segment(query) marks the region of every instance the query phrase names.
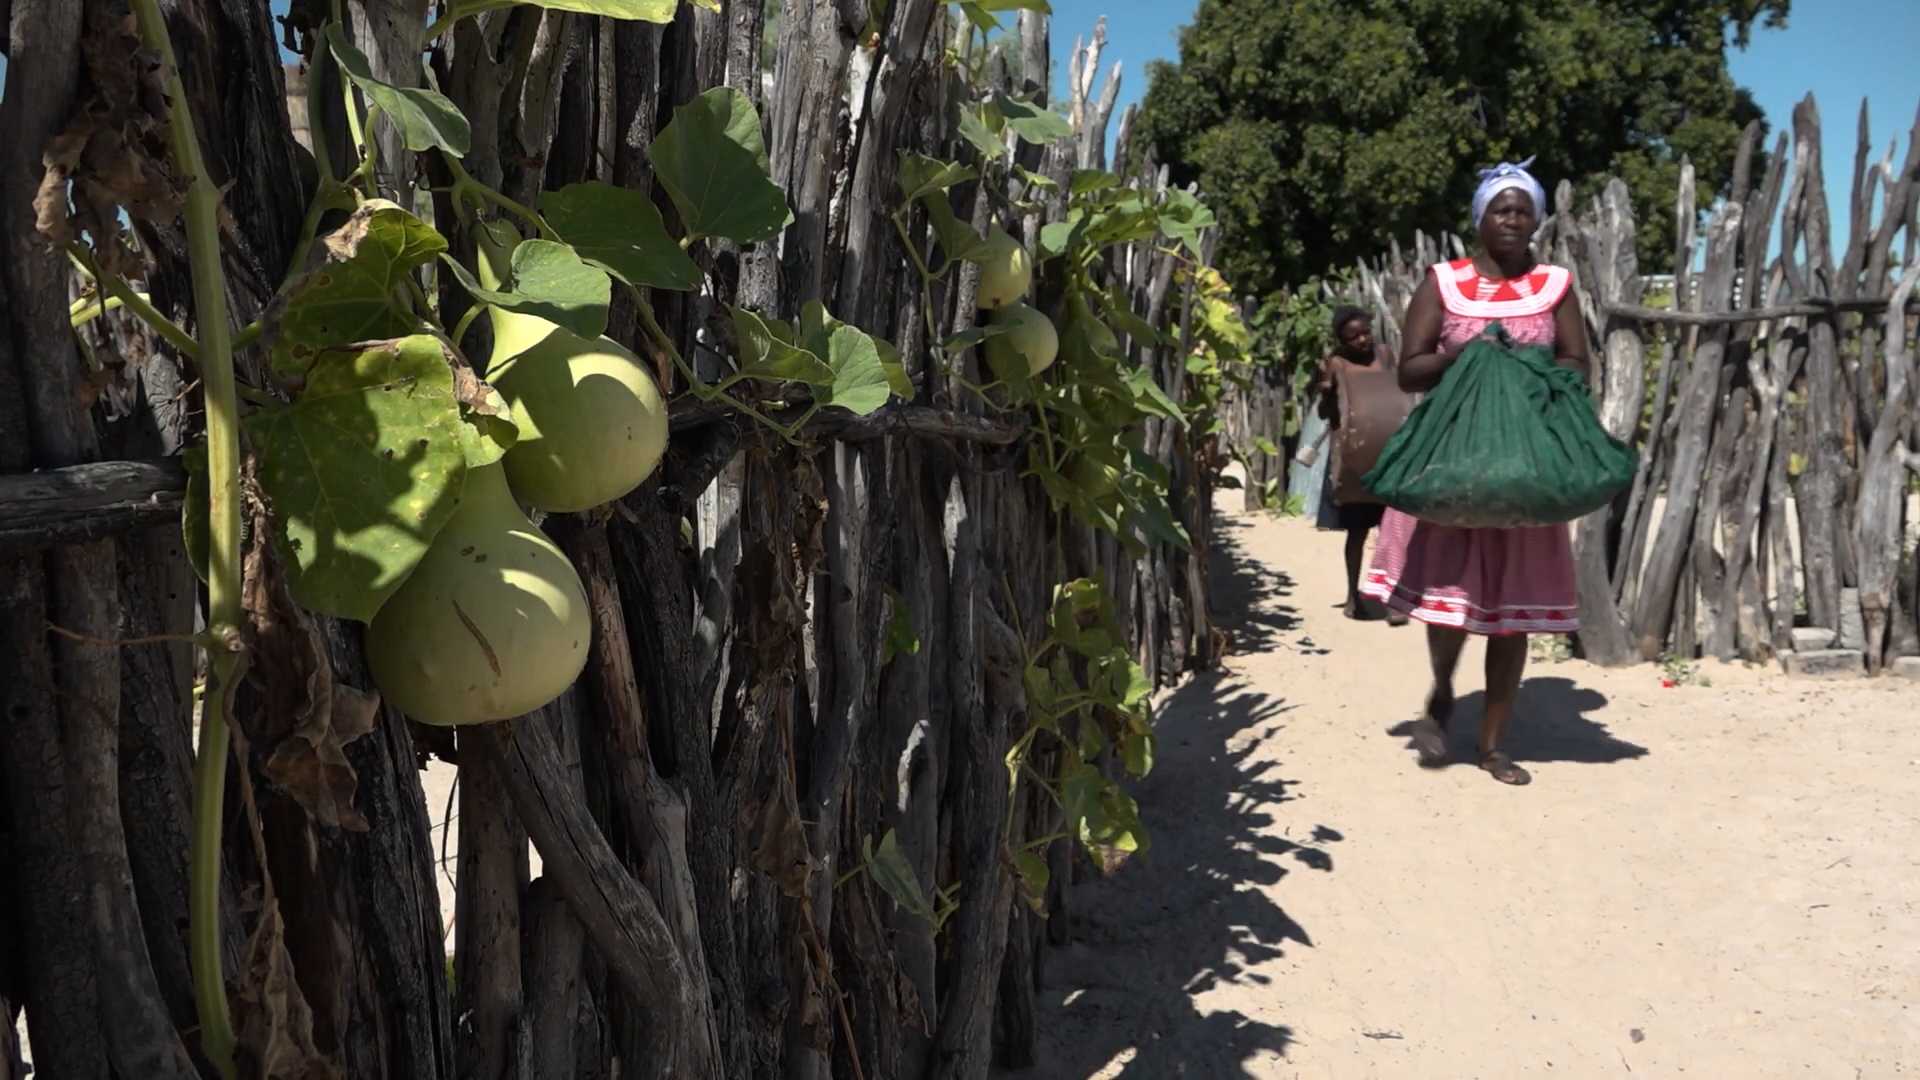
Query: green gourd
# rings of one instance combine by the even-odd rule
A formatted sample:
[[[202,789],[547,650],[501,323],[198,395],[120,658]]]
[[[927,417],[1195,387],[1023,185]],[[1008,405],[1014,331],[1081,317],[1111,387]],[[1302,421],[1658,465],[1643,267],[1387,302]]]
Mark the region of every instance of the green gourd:
[[[385,699],[414,720],[433,725],[464,725],[514,718],[551,702],[572,684],[584,667],[591,638],[591,618],[581,579],[562,551],[522,513],[510,489],[501,463],[467,469],[455,511],[400,589],[381,607],[366,631],[366,650],[373,679]]]

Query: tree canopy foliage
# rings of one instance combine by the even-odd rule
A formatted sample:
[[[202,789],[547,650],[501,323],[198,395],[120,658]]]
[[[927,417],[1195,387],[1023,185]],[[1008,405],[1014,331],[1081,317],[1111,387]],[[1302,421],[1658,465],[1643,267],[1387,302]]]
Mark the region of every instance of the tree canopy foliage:
[[[1784,26],[1790,0],[1320,0],[1201,0],[1192,23],[1181,32],[1179,62],[1153,65],[1141,120],[1143,133],[1180,183],[1197,180],[1225,226],[1221,268],[1244,287],[1264,291],[1375,252],[1391,237],[1408,237],[1414,229],[1465,229],[1478,168],[1535,155],[1534,171],[1548,187],[1570,178],[1584,198],[1609,174],[1623,178],[1635,194],[1643,269],[1659,271],[1672,266],[1673,216],[1680,161],[1689,157],[1697,169],[1701,207],[1728,186],[1742,129],[1762,111],[1728,73],[1727,49],[1744,46],[1753,28]]]

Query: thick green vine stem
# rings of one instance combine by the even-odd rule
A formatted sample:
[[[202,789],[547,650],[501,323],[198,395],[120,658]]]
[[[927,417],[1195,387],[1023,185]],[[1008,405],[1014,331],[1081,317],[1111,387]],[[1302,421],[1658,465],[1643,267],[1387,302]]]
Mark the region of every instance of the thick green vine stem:
[[[227,762],[232,683],[240,657],[241,595],[241,548],[239,424],[230,327],[220,249],[219,192],[207,174],[173,50],[158,0],[133,0],[143,43],[161,56],[170,110],[170,149],[176,174],[190,179],[184,210],[194,297],[207,432],[209,510],[208,625],[212,711],[203,710],[195,775],[190,863],[190,951],[203,1053],[226,1080],[234,1078],[234,1038],[221,959],[220,904],[221,830]]]

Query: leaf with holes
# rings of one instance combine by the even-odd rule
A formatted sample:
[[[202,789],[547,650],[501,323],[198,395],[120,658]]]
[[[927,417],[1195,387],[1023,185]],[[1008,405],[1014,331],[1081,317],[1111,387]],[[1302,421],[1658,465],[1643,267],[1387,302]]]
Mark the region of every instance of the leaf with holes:
[[[605,333],[612,285],[606,271],[586,263],[569,245],[538,239],[523,241],[514,248],[511,259],[511,287],[504,292],[484,288],[474,276],[450,256],[442,258],[462,286],[477,300],[517,313],[538,317],[563,327],[590,341]]]
[[[306,387],[294,406],[254,414],[245,421],[248,434],[260,454],[259,478],[273,508],[277,542],[295,600],[309,610],[368,622],[404,581],[453,511],[466,466],[461,419],[447,359],[437,338],[419,334],[357,350],[335,349],[321,354],[308,373]]]
[[[793,219],[781,189],[772,182],[759,118],[747,96],[730,87],[716,87],[675,109],[672,121],[655,138],[647,151],[656,176],[667,189],[691,237],[721,237],[743,243],[765,241],[777,235]]]
[[[344,35],[338,24],[328,24],[326,34],[331,51],[349,80],[377,105],[400,135],[406,148],[415,152],[438,148],[456,157],[464,156],[471,146],[471,130],[467,119],[450,99],[434,90],[395,87],[375,77],[365,54]]]
[[[541,196],[540,208],[548,224],[564,243],[570,244],[582,258],[602,266],[631,284],[682,291],[698,290],[703,281],[701,270],[667,231],[658,208],[646,194],[596,181],[573,184]]]
[[[323,240],[324,259],[269,312],[270,361],[275,372],[283,377],[304,375],[320,350],[364,341],[392,339],[412,333],[419,326],[405,282],[409,273],[447,250],[442,235],[396,204],[382,200],[370,200]]]

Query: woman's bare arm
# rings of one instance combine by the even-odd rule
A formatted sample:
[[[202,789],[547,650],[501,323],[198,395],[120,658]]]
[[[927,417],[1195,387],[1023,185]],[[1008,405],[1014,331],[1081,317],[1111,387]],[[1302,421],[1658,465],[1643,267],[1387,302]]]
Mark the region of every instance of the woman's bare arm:
[[[1403,322],[1401,338],[1403,357],[1397,365],[1398,382],[1402,390],[1410,393],[1427,391],[1435,385],[1458,355],[1441,350],[1440,341],[1444,311],[1432,274],[1427,274],[1410,300]]]
[[[1570,288],[1554,309],[1556,353],[1556,365],[1579,371],[1583,377],[1591,381],[1589,341],[1583,315],[1577,295]]]

